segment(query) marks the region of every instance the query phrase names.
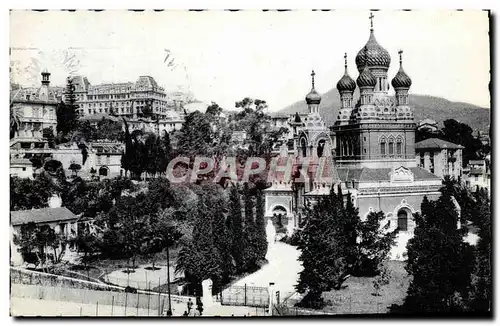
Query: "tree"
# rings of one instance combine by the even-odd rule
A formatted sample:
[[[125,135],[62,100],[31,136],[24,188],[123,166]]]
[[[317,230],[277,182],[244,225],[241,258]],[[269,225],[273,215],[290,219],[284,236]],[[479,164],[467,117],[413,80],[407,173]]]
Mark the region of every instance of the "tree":
[[[409,312],[441,312],[464,311],[471,283],[470,277],[473,263],[473,252],[471,246],[463,241],[463,233],[457,227],[458,214],[449,194],[444,193],[437,201],[433,202],[424,197],[421,207],[421,214],[417,213],[414,215],[416,224],[415,235],[408,243],[407,247],[408,253],[408,259],[406,269],[408,273],[412,278],[402,309]]]
[[[69,134],[76,130],[78,123],[78,115],[76,102],[75,87],[71,78],[68,76],[65,92],[65,97],[64,102],[60,102],[56,109],[57,121],[57,132],[62,135],[63,139],[67,140],[71,138]]]
[[[19,129],[20,125],[20,121],[22,117],[22,113],[19,109],[19,107],[12,102],[10,104],[10,139],[14,138],[15,134]]]
[[[77,236],[75,240],[76,247],[78,252],[83,252],[84,254],[80,261],[84,265],[84,269],[88,271],[89,263],[95,260],[96,256],[99,252],[100,244],[99,238],[95,231],[90,229],[89,224],[84,224],[86,225],[81,225]]]
[[[379,212],[373,212],[369,213],[365,221],[360,222],[359,231],[360,240],[358,244],[359,255],[355,272],[356,276],[373,276],[377,275],[381,272],[380,268],[387,259],[391,248],[395,242],[394,240],[398,231],[388,232],[389,227],[389,223],[381,227],[381,222],[385,220],[385,214],[381,211]]]
[[[473,131],[471,127],[463,123],[461,123],[453,119],[448,119],[443,122],[444,126],[441,130],[441,138],[452,143],[459,144],[464,146],[463,153],[463,166],[466,166],[468,164],[469,160],[478,159],[480,158],[481,152],[483,146],[480,140],[473,135]]]
[[[259,258],[258,250],[257,245],[258,247],[257,233],[254,212],[254,197],[248,184],[249,183],[245,183],[243,188],[244,208],[244,217],[243,238],[245,251],[244,249],[243,254],[243,267],[245,271],[250,271],[256,269]]]
[[[14,237],[14,243],[20,247],[23,256],[34,252],[37,258],[37,265],[47,262],[49,260],[48,255],[48,250],[53,249],[53,262],[55,263],[59,262],[62,251],[58,254],[57,249],[61,243],[64,248],[64,243],[63,238],[58,236],[52,228],[47,225],[37,225],[32,222],[21,225],[21,226],[19,235]]]
[[[91,167],[90,171],[89,171],[91,175],[91,178],[94,179],[97,172],[97,170],[93,167]]]
[[[10,211],[35,209],[40,208],[48,207],[48,201],[49,199],[55,191],[52,181],[44,174],[38,174],[34,180],[15,177],[10,177]]]
[[[184,245],[179,254],[176,267],[176,271],[183,272],[188,282],[194,284],[198,289],[202,281],[209,278],[213,280],[221,279],[221,268],[222,262],[214,242],[214,238],[212,228],[213,216],[206,199],[202,196],[198,202],[198,208],[194,225],[192,239]]]
[[[72,171],[74,176],[77,176],[79,170],[80,172],[81,168],[81,165],[76,163],[72,163],[71,165],[70,163],[69,170],[71,170]]]
[[[300,275],[299,282],[296,287],[300,293],[308,292],[299,305],[317,308],[323,307],[324,303],[321,296],[322,292],[340,288],[349,275],[352,268],[349,263],[354,245],[347,240],[352,236],[351,231],[345,232],[350,221],[342,221],[345,217],[343,204],[332,190],[330,195],[321,197],[313,207],[306,207],[304,213],[306,221],[301,234],[301,240],[298,247],[302,251],[299,258],[304,268]]]
[[[256,193],[256,243],[257,253],[258,259],[263,260],[265,259],[267,253],[268,247],[266,232],[266,225],[264,195],[259,188]]]
[[[235,261],[236,268],[240,272],[244,270],[244,262],[245,240],[243,234],[243,222],[241,200],[239,192],[238,185],[234,184],[229,190],[229,202],[228,225],[229,231],[232,238],[232,255]]]
[[[55,140],[54,131],[52,127],[47,127],[42,130],[43,138],[47,140],[49,148],[54,148],[55,142]]]
[[[476,194],[476,208],[478,232],[479,240],[475,249],[476,255],[473,276],[471,301],[470,306],[473,311],[480,312],[492,312],[492,297],[493,293],[492,276],[492,236],[491,213],[491,207],[488,192],[484,189],[480,189]]]

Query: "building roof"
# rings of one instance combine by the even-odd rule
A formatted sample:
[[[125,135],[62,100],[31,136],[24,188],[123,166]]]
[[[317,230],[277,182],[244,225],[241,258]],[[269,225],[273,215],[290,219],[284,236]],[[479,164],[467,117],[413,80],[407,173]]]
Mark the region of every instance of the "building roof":
[[[390,173],[392,172],[392,168],[343,168],[341,167],[337,169],[337,172],[340,180],[345,182],[346,181],[352,180],[364,182],[375,181],[390,181]],[[414,176],[414,181],[427,180],[433,180],[440,179],[439,177],[422,168],[418,167],[412,167],[408,169],[410,169]]]
[[[430,138],[416,143],[415,145],[415,149],[433,149],[437,148],[441,149],[445,148],[456,149],[463,149],[464,147],[460,145],[436,138]]]
[[[106,114],[101,113],[97,113],[95,114],[87,115],[80,118],[80,120],[97,121],[101,121],[102,119],[106,119],[111,120],[117,122],[122,120],[118,117],[113,116]]]
[[[437,128],[438,123],[434,120],[427,118],[418,122],[418,126],[429,125],[436,126]]]
[[[469,163],[469,165],[483,165],[485,164],[485,160],[470,160]]]
[[[140,76],[136,82],[135,84],[135,88],[138,89],[143,89],[143,88],[147,89],[156,90],[159,88],[157,83],[153,77],[149,76]]]
[[[11,158],[10,163],[10,165],[11,167],[16,166],[32,166],[32,162],[28,159],[24,158]]]
[[[474,175],[479,175],[484,173],[484,170],[480,168],[471,168],[469,172],[469,174]]]
[[[45,223],[63,221],[74,220],[78,218],[75,214],[65,207],[59,207],[55,208],[47,208],[37,209],[18,211],[10,211],[11,219],[11,225],[14,226],[20,225],[31,222],[38,223]]]
[[[11,95],[11,101],[18,102],[43,102],[48,103],[57,104],[58,99],[57,98],[57,89],[49,86],[46,98],[41,91],[41,86],[38,87],[23,87],[11,92],[10,97]]]

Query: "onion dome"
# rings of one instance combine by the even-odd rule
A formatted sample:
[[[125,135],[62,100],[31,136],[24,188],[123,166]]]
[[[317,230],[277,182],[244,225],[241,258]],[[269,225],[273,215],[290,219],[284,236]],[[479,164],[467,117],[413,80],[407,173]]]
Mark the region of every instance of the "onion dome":
[[[338,81],[337,86],[337,90],[340,92],[344,91],[348,91],[352,92],[356,89],[356,84],[354,80],[349,76],[347,69],[347,55],[346,53],[344,57],[345,61],[345,72],[342,78]]]
[[[391,58],[387,50],[382,47],[377,41],[374,35],[373,24],[373,14],[370,15],[371,23],[370,36],[368,41],[364,47],[359,51],[355,59],[356,64],[359,72],[363,70],[364,66],[367,65],[370,67],[378,66],[379,67],[389,68],[391,60]],[[364,55],[366,50],[366,56]]]
[[[357,79],[357,83],[359,87],[372,87],[372,88],[376,86],[377,81],[376,79],[370,71],[366,65],[365,67]]]
[[[315,90],[314,85],[314,78],[315,74],[314,69],[311,74],[312,80],[312,87],[311,91],[307,94],[305,99],[307,104],[320,104],[321,100],[321,95]]]
[[[397,53],[399,53],[400,59],[400,66],[399,70],[396,75],[392,80],[391,83],[394,88],[409,88],[412,84],[412,82],[410,78],[405,72],[403,69],[402,64],[402,55],[403,51],[401,50]]]

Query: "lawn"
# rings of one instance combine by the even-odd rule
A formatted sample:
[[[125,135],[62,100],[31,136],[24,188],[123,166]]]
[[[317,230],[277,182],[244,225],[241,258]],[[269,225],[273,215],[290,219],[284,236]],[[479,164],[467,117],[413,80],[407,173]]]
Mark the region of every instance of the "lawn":
[[[410,278],[404,268],[406,262],[396,261],[390,261],[388,264],[391,272],[390,281],[388,285],[383,286],[380,292],[380,296],[371,295],[374,291],[373,284],[373,277],[350,277],[344,284],[344,288],[340,290],[323,293],[323,297],[328,304],[323,310],[331,313],[348,314],[388,313],[390,305],[403,303],[410,282]]]

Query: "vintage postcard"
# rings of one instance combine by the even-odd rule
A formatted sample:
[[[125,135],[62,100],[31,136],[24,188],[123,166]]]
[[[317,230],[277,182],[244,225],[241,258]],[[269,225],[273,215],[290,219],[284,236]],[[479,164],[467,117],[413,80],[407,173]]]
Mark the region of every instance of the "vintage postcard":
[[[10,316],[137,317],[243,317],[348,316],[421,317],[492,316],[491,139],[489,10],[128,10],[11,10],[10,15]]]

